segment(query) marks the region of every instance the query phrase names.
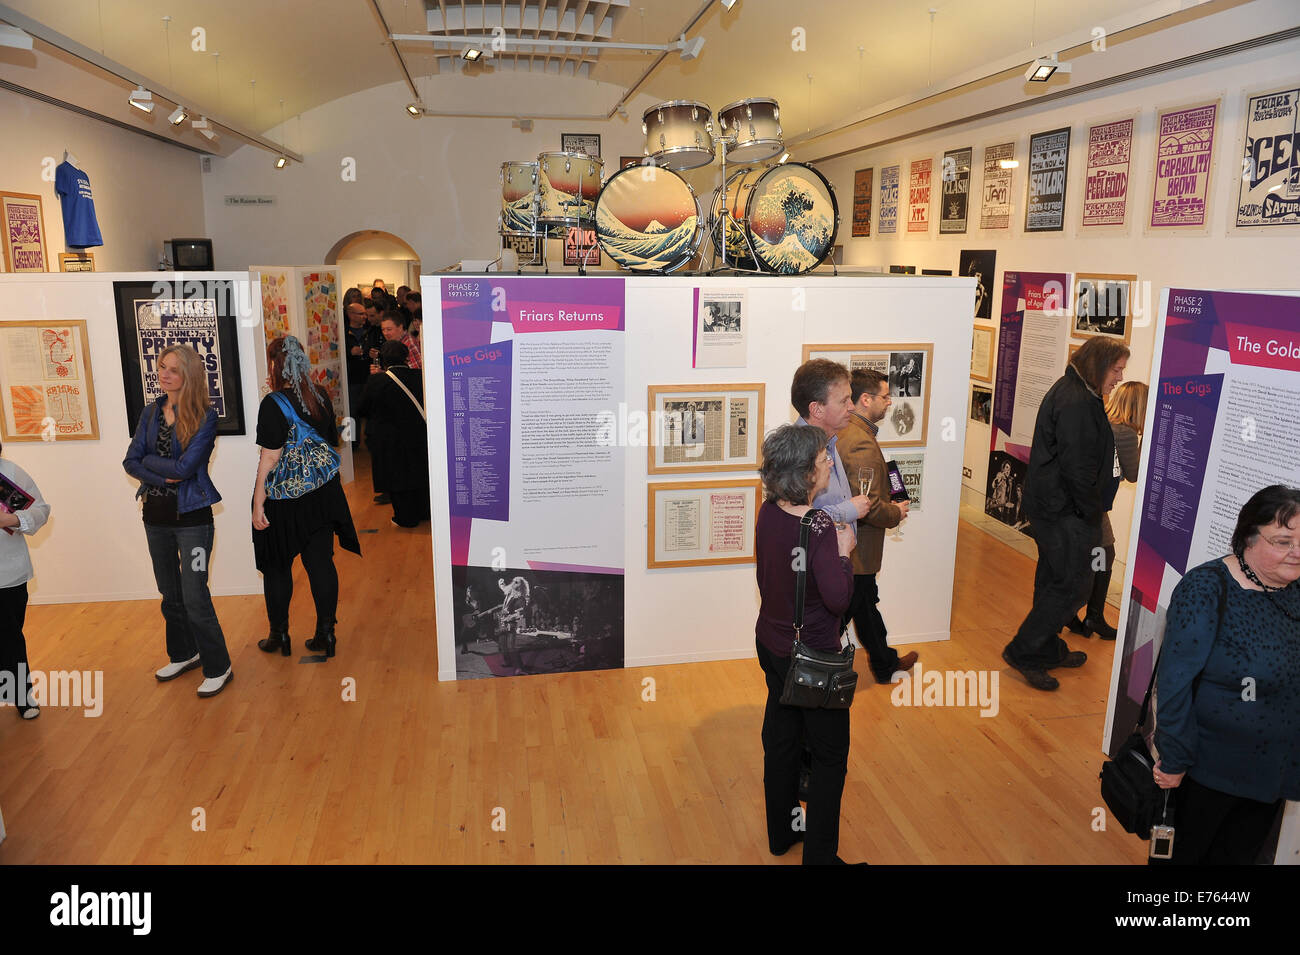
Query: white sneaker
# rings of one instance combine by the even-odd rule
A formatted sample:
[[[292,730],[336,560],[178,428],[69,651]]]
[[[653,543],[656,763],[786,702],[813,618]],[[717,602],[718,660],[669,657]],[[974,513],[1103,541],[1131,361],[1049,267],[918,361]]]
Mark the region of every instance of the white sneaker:
[[[183,662],[171,663],[157,671],[155,675],[158,682],[167,682],[200,665],[200,657],[197,653],[193,658]]]
[[[225,673],[218,677],[212,678],[207,678],[198,686],[197,695],[202,698],[211,697],[221,692],[224,688],[233,678],[233,669],[231,666]]]
[[[29,706],[25,709],[19,712],[23,720],[32,720],[40,716],[40,707],[34,704]]]

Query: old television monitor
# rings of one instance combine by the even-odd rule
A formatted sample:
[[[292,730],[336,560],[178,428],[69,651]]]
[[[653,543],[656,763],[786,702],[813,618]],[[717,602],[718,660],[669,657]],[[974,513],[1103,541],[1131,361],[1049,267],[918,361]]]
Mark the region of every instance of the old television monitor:
[[[167,243],[170,253],[169,258],[172,264],[172,268],[178,271],[214,271],[213,243],[211,239],[203,238],[174,238]]]

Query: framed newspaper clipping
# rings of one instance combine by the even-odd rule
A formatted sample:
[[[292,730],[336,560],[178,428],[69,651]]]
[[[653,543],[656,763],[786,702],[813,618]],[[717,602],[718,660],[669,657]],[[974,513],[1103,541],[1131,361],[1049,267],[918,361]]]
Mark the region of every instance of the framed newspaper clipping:
[[[762,382],[737,384],[651,385],[648,390],[649,431],[648,474],[664,474],[741,470],[752,471],[758,468],[764,416],[765,386]]]
[[[0,321],[0,436],[5,442],[34,441],[96,440],[99,436],[86,320]]]
[[[815,358],[826,358],[842,364],[851,371],[859,369],[873,369],[887,375],[891,404],[885,418],[879,423],[878,442],[881,447],[924,446],[926,442],[931,375],[933,364],[933,343],[877,343],[873,344],[804,344],[803,349],[803,362]]]
[[[757,510],[762,501],[761,483],[757,478],[692,482],[653,483],[648,486],[648,568],[661,568],[754,563]]]

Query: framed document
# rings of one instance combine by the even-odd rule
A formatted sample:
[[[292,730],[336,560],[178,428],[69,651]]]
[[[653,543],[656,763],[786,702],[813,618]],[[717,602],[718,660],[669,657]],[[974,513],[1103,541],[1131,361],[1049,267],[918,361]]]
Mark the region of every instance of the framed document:
[[[46,240],[43,223],[42,201],[40,195],[5,192],[0,191],[0,221],[3,225],[3,254],[5,271],[18,273],[47,272],[47,263],[45,250]]]
[[[873,369],[887,375],[892,403],[884,419],[879,423],[878,442],[881,447],[922,446],[926,444],[931,375],[933,363],[933,343],[877,343],[873,344],[804,344],[803,361],[815,358],[826,358],[844,365],[851,372],[858,369]]]
[[[651,385],[648,390],[649,423],[648,474],[664,474],[742,470],[752,471],[758,468],[764,413],[765,386],[762,382],[737,384]]]
[[[1071,330],[1072,338],[1104,337],[1129,344],[1132,325],[1131,302],[1137,279],[1135,275],[1077,273],[1074,278],[1074,305]]]
[[[217,435],[245,434],[245,428],[238,346],[235,290],[231,281],[179,283],[126,281],[113,283],[129,430],[132,434],[145,407],[161,395],[157,364],[163,351],[172,345],[188,345],[197,351],[207,365],[210,400],[218,415]]]
[[[561,140],[561,150],[565,152],[578,152],[593,158],[601,158],[601,138],[599,134],[583,133],[562,133]]]
[[[95,440],[99,438],[90,356],[87,347],[87,325],[86,320],[0,321],[0,437],[5,441]]]
[[[82,252],[78,253],[58,253],[60,271],[65,273],[80,272],[95,272],[94,255],[90,252]]]
[[[648,487],[648,568],[680,567],[731,564],[751,564],[755,562],[755,535],[757,511],[762,499],[761,483],[757,478],[695,482],[651,483]]]
[[[995,329],[991,326],[974,325],[973,331],[972,354],[970,368],[970,377],[977,380],[992,383],[993,379]]]

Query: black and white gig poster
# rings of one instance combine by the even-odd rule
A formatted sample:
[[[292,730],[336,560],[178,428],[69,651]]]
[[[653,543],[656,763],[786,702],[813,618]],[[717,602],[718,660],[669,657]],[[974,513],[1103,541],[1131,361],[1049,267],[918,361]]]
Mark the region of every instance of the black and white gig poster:
[[[1026,232],[1063,231],[1070,139],[1070,127],[1035,134],[1030,137],[1028,181],[1025,227]]]

